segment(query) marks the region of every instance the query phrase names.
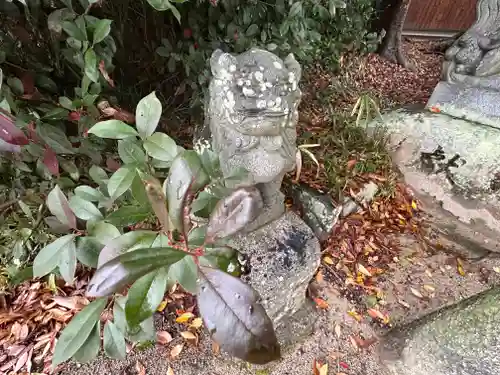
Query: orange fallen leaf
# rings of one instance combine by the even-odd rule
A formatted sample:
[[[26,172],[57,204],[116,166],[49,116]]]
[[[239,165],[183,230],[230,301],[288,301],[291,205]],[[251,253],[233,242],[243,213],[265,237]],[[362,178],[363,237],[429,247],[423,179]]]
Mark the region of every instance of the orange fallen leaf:
[[[347,167],[348,169],[352,169],[357,163],[357,160],[356,159],[352,159],[347,162]]]
[[[465,276],[465,271],[463,267],[463,263],[461,259],[459,258],[456,259],[457,263],[457,269],[458,273],[462,276]]]
[[[323,309],[327,309],[329,306],[329,304],[324,300],[318,297],[316,297],[315,299],[314,297],[314,302],[315,302],[318,308]]]
[[[176,319],[176,322],[179,323],[184,323],[188,322],[191,318],[194,318],[195,316],[193,313],[189,312],[185,312]]]
[[[431,112],[436,113],[440,113],[441,111],[441,109],[439,107],[435,106],[431,106],[430,109]]]
[[[362,337],[354,336],[354,335],[350,337],[355,341],[357,346],[360,348],[367,348],[377,342],[377,339],[375,338],[365,339],[367,340],[360,338]]]
[[[220,347],[219,344],[214,341],[212,341],[212,352],[216,355],[218,355],[220,351]]]
[[[182,351],[184,347],[184,344],[179,344],[175,346],[174,346],[171,351],[170,354],[171,358],[174,359],[179,356],[179,355]]]
[[[157,342],[161,345],[165,345],[171,342],[173,339],[170,333],[166,331],[158,331],[156,334],[156,338]]]
[[[137,361],[136,364],[135,368],[137,373],[137,375],[146,375],[146,370],[144,366],[141,362]]]
[[[325,364],[320,367],[319,370],[319,375],[327,375],[328,373],[328,364],[325,363]]]
[[[378,319],[385,323],[388,323],[389,319],[387,315],[385,315],[380,311],[376,309],[371,308],[367,310],[367,311],[370,317],[371,317],[374,319]]]
[[[174,375],[174,373],[173,369],[169,366],[167,371],[167,375]]]

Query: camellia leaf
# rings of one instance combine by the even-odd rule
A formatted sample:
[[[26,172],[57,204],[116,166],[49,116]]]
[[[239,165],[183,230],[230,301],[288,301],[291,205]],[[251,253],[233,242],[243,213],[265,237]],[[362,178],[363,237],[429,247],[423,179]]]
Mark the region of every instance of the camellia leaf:
[[[33,264],[33,271],[34,277],[40,277],[44,276],[53,271],[56,266],[58,266],[63,252],[68,247],[74,246],[73,242],[76,236],[77,235],[72,234],[68,234],[56,240],[42,249],[40,251],[35,258]]]
[[[101,221],[94,224],[89,228],[88,233],[95,238],[101,243],[105,245],[114,239],[121,235],[120,231],[112,224]]]
[[[254,220],[261,212],[263,207],[263,202],[262,197],[259,191],[256,187],[241,187],[232,192],[229,196],[219,201],[210,217],[207,232],[207,240],[211,241],[217,238],[224,238],[234,234],[241,230],[248,224]]]
[[[153,231],[140,230],[136,230],[124,234],[108,242],[99,255],[98,267],[126,252],[136,250],[134,249],[151,247],[157,237],[157,233]]]
[[[188,194],[194,194],[209,182],[209,177],[203,168],[198,154],[194,151],[185,151],[177,156],[172,163],[165,185],[166,194],[171,222],[175,228],[184,233],[184,208],[187,202]]]
[[[73,181],[77,181],[80,177],[80,173],[77,166],[76,165],[73,160],[65,160],[63,159],[60,164],[61,164],[61,168],[70,175],[71,179],[75,180]]]
[[[154,91],[148,95],[140,100],[136,108],[136,126],[138,131],[140,135],[143,139],[152,135],[156,128],[159,122],[162,111],[162,106]]]
[[[280,348],[270,319],[262,306],[258,303],[259,297],[258,293],[239,279],[217,269],[200,266],[199,270],[198,305],[206,326],[212,337],[223,349],[233,356],[254,364],[265,364],[280,358]]]
[[[107,174],[103,169],[98,166],[94,165],[92,165],[89,170],[89,176],[91,177],[93,181],[100,185],[106,185],[109,178]]]
[[[78,26],[81,24],[77,24],[76,20],[74,21],[66,21],[62,22],[62,27],[67,34],[72,37],[82,42],[87,40],[87,36],[85,31],[85,25],[83,25],[83,28]],[[84,22],[83,18],[82,18],[78,20]]]
[[[101,192],[96,189],[86,185],[83,185],[76,187],[74,191],[75,195],[81,198],[90,202],[97,202],[103,200],[105,197]]]
[[[164,267],[143,276],[134,283],[129,289],[127,301],[125,308],[126,317],[130,326],[135,326],[153,315],[156,310],[163,299],[167,285],[167,271]]]
[[[59,262],[58,267],[59,265],[59,270],[62,276],[67,283],[70,284],[73,282],[77,264],[76,251],[75,241],[70,241],[60,252]]]
[[[98,263],[98,258],[100,253],[104,246],[97,239],[90,236],[83,237],[78,237],[76,243],[76,255],[78,260],[84,265],[89,267],[96,268]]]
[[[143,147],[150,156],[156,159],[166,162],[172,162],[178,154],[178,149],[175,141],[166,134],[162,133],[154,133],[154,134],[145,139]]]
[[[119,296],[121,297],[115,298],[115,302],[113,306],[113,313],[114,321],[117,327],[129,340],[133,342],[137,342],[152,341],[155,337],[155,331],[153,317],[151,317],[142,322],[139,326],[129,327],[125,315],[125,309],[127,298],[127,296]]]
[[[172,264],[183,258],[188,253],[169,247],[163,247],[159,248],[143,248],[124,253],[99,266],[89,284],[86,294],[90,297],[108,296],[120,288],[137,279],[155,270]]]
[[[121,139],[127,138],[133,136],[138,136],[137,131],[132,127],[121,121],[117,120],[107,120],[96,123],[88,132],[89,134],[93,134],[101,138]]]
[[[150,207],[142,205],[144,206],[122,206],[117,210],[111,213],[106,217],[106,221],[118,227],[122,227],[135,224],[140,222],[148,218],[151,214]]]
[[[168,273],[168,277],[173,281],[177,282],[187,291],[192,294],[195,294],[197,290],[197,283],[198,273],[196,264],[195,264],[192,256],[187,256],[182,259],[169,267]]]
[[[59,164],[56,153],[49,147],[47,147],[44,152],[43,159],[43,163],[47,168],[52,175],[57,176],[59,175]]]
[[[136,168],[134,167],[125,166],[118,169],[111,177],[108,182],[108,192],[112,199],[116,199],[127,191],[131,186],[133,181],[137,174]]]
[[[97,299],[85,307],[76,315],[72,318],[70,322],[63,331],[56,344],[52,361],[52,366],[54,367],[72,357],[85,343],[93,331],[107,303],[107,299]]]
[[[22,146],[20,145],[28,145],[29,141],[25,134],[20,129],[15,126],[15,119],[12,117],[0,111],[0,139],[1,139],[10,144]]]
[[[99,77],[99,73],[97,63],[97,57],[95,51],[91,48],[89,48],[85,53],[84,57],[85,67],[85,75],[93,82],[98,82]]]
[[[38,136],[53,150],[58,154],[74,154],[74,150],[72,144],[68,139],[65,133],[59,128],[46,123],[38,122],[36,130]]]
[[[84,343],[73,356],[74,360],[81,363],[85,363],[89,362],[93,360],[97,357],[101,344],[100,333],[100,321],[98,320],[95,325],[93,329],[87,339]]]
[[[99,19],[101,20],[97,21],[93,32],[93,43],[94,45],[104,40],[109,34],[111,30],[111,26],[112,20],[106,19]]]
[[[138,145],[131,141],[127,140],[118,140],[118,152],[120,157],[123,162],[129,164],[133,163],[138,164],[144,164],[146,161],[146,156],[144,152]]]
[[[69,201],[69,205],[77,217],[83,220],[88,221],[97,221],[103,219],[102,214],[96,206],[90,202],[80,197],[75,195],[75,196],[71,197]]]
[[[51,191],[48,195],[46,201],[47,206],[52,214],[63,224],[71,228],[76,229],[76,218],[70,207],[69,203],[66,197],[57,184]]]
[[[103,347],[105,352],[108,357],[116,359],[125,359],[126,355],[126,346],[125,339],[123,334],[117,327],[113,322],[107,321],[104,327],[103,342]]]

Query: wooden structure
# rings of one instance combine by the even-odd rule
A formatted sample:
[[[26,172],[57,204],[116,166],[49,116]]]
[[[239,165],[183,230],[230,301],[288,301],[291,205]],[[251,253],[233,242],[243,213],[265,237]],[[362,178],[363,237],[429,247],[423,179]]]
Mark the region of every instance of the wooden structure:
[[[412,31],[426,33],[426,32],[449,33],[453,33],[467,29],[474,23],[476,16],[476,8],[477,0],[412,0],[404,26],[405,33]]]

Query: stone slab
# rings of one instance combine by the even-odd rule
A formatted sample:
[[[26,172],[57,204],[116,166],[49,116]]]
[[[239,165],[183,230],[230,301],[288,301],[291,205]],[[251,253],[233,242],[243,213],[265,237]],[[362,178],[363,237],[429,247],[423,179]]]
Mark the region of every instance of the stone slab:
[[[498,334],[498,328],[500,324],[500,288],[497,287],[481,294],[465,300],[451,307],[443,309],[390,333],[385,339],[384,343],[381,347],[381,357],[394,375],[500,375],[500,340]]]
[[[427,108],[439,108],[440,113],[447,114],[456,118],[463,119],[500,129],[500,92],[498,91],[442,81],[438,83],[432,95],[427,104]]]
[[[439,207],[450,216],[441,221],[448,223],[442,228],[451,236],[462,237],[467,232],[466,240],[490,251],[500,251],[500,162],[500,130],[487,126],[483,126],[441,114],[426,112],[412,112],[399,109],[384,116],[384,124],[373,122],[371,128],[385,126],[390,135],[390,142],[393,160],[403,174],[406,182],[418,194],[432,197]],[[468,231],[458,230],[465,227]],[[480,232],[484,237],[478,236]]]

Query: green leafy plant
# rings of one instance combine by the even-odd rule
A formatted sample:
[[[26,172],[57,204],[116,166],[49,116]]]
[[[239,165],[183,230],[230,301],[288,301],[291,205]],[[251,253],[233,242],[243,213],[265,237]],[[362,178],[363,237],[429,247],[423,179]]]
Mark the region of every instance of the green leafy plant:
[[[99,350],[100,314],[105,308],[113,310],[114,320],[104,324],[104,350],[110,357],[121,358],[125,357],[125,339],[133,342],[154,340],[153,314],[160,304],[169,283],[177,282],[186,290],[197,295],[200,312],[212,337],[230,354],[254,363],[265,363],[280,357],[280,352],[271,321],[258,301],[258,295],[253,289],[231,274],[235,272],[235,251],[228,244],[228,239],[243,228],[259,214],[263,204],[259,191],[252,186],[232,190],[226,188],[227,178],[222,177],[216,155],[207,149],[201,153],[181,148],[167,134],[156,132],[162,107],[154,92],[137,103],[135,128],[115,119],[96,123],[89,131],[89,136],[118,140],[118,151],[122,164],[111,176],[95,165],[88,171],[94,183],[76,187],[68,196],[56,185],[47,196],[46,204],[53,216],[50,224],[68,231],[43,248],[34,259],[33,273],[36,278],[58,272],[69,284],[73,281],[78,262],[97,269],[88,285],[87,296],[97,298],[77,315],[64,330],[55,349],[53,366],[72,358],[79,361],[87,361],[95,357]],[[245,177],[245,171],[236,171],[229,179],[233,180]],[[233,335],[235,329],[242,334]],[[112,304],[107,303],[112,295]]]
[[[369,94],[364,94],[359,97],[355,104],[351,113],[351,117],[352,116],[356,115],[356,126],[359,126],[363,124],[365,129],[372,119],[381,119],[382,117],[380,113],[379,106],[373,98]]]
[[[296,158],[296,176],[294,180],[295,184],[299,181],[302,169],[303,163],[303,154],[305,154],[316,164],[317,170],[316,176],[318,176],[320,171],[320,166],[319,162],[316,157],[309,149],[312,148],[316,148],[322,146],[319,144],[302,144],[297,147]]]
[[[99,19],[87,13],[95,2],[81,0],[80,15],[70,0],[65,2],[66,6],[47,13],[33,2],[24,5],[27,24],[33,28],[34,44],[46,45],[45,56],[25,55],[16,48],[20,42],[9,33],[0,32],[1,45],[0,50],[0,125],[2,129],[0,151],[7,151],[1,157],[9,160],[18,172],[30,172],[34,170],[46,180],[59,175],[61,169],[69,172],[73,180],[78,180],[77,169],[73,159],[78,155],[85,155],[98,164],[104,147],[103,142],[91,142],[86,136],[86,131],[99,120],[101,115],[95,104],[102,90],[115,85],[108,75],[113,69],[112,58],[117,49],[114,40],[110,34],[112,21],[108,19]],[[57,85],[53,78],[65,75],[68,85]],[[25,49],[31,48],[26,41]]]
[[[362,40],[366,39],[368,25],[371,15],[372,5],[370,0],[357,0],[352,3],[338,0],[286,1],[282,0],[264,1],[253,0],[244,2],[236,0],[202,1],[190,2],[179,7],[182,19],[182,33],[174,40],[163,39],[156,52],[167,60],[167,69],[172,73],[182,69],[186,78],[178,92],[183,93],[187,87],[193,89],[192,104],[199,104],[203,102],[203,88],[207,86],[211,74],[208,61],[215,48],[240,53],[251,47],[260,47],[282,56],[292,53],[302,62],[310,62],[315,57],[332,56],[332,49],[337,60],[342,50],[355,41],[356,45],[350,49],[362,46]],[[343,22],[343,27],[336,26],[338,22]],[[347,34],[345,28],[350,28]]]

